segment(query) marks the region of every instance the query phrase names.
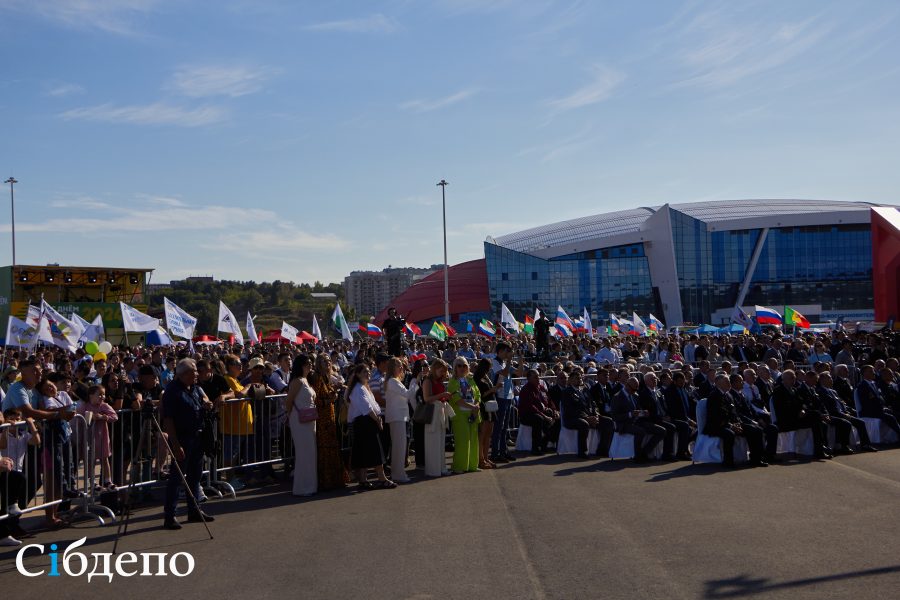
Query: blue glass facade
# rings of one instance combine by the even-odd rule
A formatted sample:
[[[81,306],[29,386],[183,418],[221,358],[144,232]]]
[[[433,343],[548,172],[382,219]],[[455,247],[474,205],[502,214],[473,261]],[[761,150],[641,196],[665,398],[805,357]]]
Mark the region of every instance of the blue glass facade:
[[[586,306],[597,321],[607,319],[609,311],[626,315],[632,312],[663,314],[651,281],[649,263],[643,242],[570,254],[546,260],[486,242],[485,251],[491,309],[496,316],[503,301],[517,315],[531,313],[536,306],[552,311],[558,303],[572,314],[579,314]],[[771,306],[780,310],[783,305],[821,305],[823,312],[869,308],[873,306],[871,228],[869,223],[770,228],[764,243],[743,304]],[[706,222],[669,207],[683,323],[709,323],[713,313],[734,305],[762,230],[757,229],[710,231]]]
[[[568,255],[546,260],[485,242],[485,252],[491,307],[495,315],[500,313],[501,303],[505,303],[516,316],[532,313],[537,306],[553,313],[558,304],[573,316],[580,315],[586,306],[596,323],[607,318],[609,312],[629,314],[634,310],[641,314],[657,311],[650,280],[648,260],[641,243]]]

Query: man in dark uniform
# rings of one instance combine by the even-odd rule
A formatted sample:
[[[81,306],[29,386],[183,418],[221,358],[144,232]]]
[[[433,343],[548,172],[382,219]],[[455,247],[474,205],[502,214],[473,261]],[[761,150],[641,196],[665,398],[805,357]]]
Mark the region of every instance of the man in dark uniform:
[[[388,317],[383,324],[383,330],[385,338],[387,342],[388,352],[391,356],[399,357],[403,355],[402,345],[403,333],[406,322],[404,318],[398,314],[394,307],[388,308]]]
[[[188,522],[213,521],[212,517],[202,512],[196,500],[200,495],[200,480],[202,472],[202,453],[201,434],[203,427],[203,410],[212,410],[213,406],[198,383],[199,378],[196,362],[192,359],[186,358],[177,363],[175,378],[167,387],[163,396],[164,427],[173,455],[190,489],[186,499],[188,506]],[[179,489],[183,480],[174,472],[169,475],[166,492],[164,528],[172,530],[181,529],[181,525],[175,520]]]
[[[539,317],[533,324],[536,349],[536,352],[539,358],[547,358],[549,351],[548,343],[550,332],[551,322],[546,317],[543,311],[539,311]]]
[[[733,449],[736,436],[744,436],[749,446],[751,466],[768,466],[767,462],[763,460],[763,434],[761,429],[757,427],[744,428],[734,405],[734,397],[730,394],[731,386],[729,376],[723,373],[715,375],[715,387],[707,397],[707,420],[703,433],[707,435],[722,438],[723,465],[730,468],[734,466],[734,458]]]

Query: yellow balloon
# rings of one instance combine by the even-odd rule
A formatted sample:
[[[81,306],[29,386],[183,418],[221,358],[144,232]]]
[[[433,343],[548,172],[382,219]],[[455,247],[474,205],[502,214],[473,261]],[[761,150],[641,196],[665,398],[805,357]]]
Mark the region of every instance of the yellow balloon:
[[[107,355],[102,352],[98,352],[93,355],[93,358],[95,362],[99,360],[105,360],[107,359]]]

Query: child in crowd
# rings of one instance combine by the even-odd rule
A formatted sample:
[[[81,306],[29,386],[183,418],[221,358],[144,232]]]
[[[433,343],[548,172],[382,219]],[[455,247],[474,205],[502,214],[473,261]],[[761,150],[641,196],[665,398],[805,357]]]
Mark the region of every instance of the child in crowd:
[[[13,470],[19,473],[23,473],[23,467],[29,451],[29,446],[36,447],[40,446],[41,438],[33,419],[30,417],[25,420],[28,426],[24,427],[11,425],[0,434],[0,456],[11,459],[13,463]],[[10,504],[6,507],[0,507],[0,511],[6,510],[10,517],[18,517],[34,495],[30,492],[37,487],[33,485],[28,488],[24,498],[10,498]],[[22,414],[19,408],[8,408],[3,414],[5,421],[11,424],[22,421]],[[38,474],[32,474],[33,478]]]
[[[111,450],[108,423],[117,421],[118,417],[114,409],[105,402],[105,389],[99,385],[89,387],[88,394],[88,401],[81,403],[77,410],[81,414],[87,418],[88,414],[93,415],[93,423],[90,427],[93,431],[93,451],[94,459],[100,462],[103,486],[96,486],[95,491],[100,491],[104,488],[111,491],[117,489],[111,480],[111,467],[110,462]],[[95,465],[91,464],[89,468],[93,469]]]

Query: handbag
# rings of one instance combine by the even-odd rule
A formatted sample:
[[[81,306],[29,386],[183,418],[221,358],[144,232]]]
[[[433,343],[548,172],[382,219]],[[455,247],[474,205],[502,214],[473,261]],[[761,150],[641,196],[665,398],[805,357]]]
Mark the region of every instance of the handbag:
[[[417,424],[424,425],[431,424],[433,420],[435,407],[433,403],[423,403],[416,406],[413,416],[413,422]]]
[[[299,422],[304,423],[312,422],[318,420],[318,409],[315,407],[309,407],[300,409],[295,406],[298,416]]]
[[[489,400],[484,403],[484,410],[489,413],[493,413],[498,412],[499,408],[499,403],[495,400]]]

